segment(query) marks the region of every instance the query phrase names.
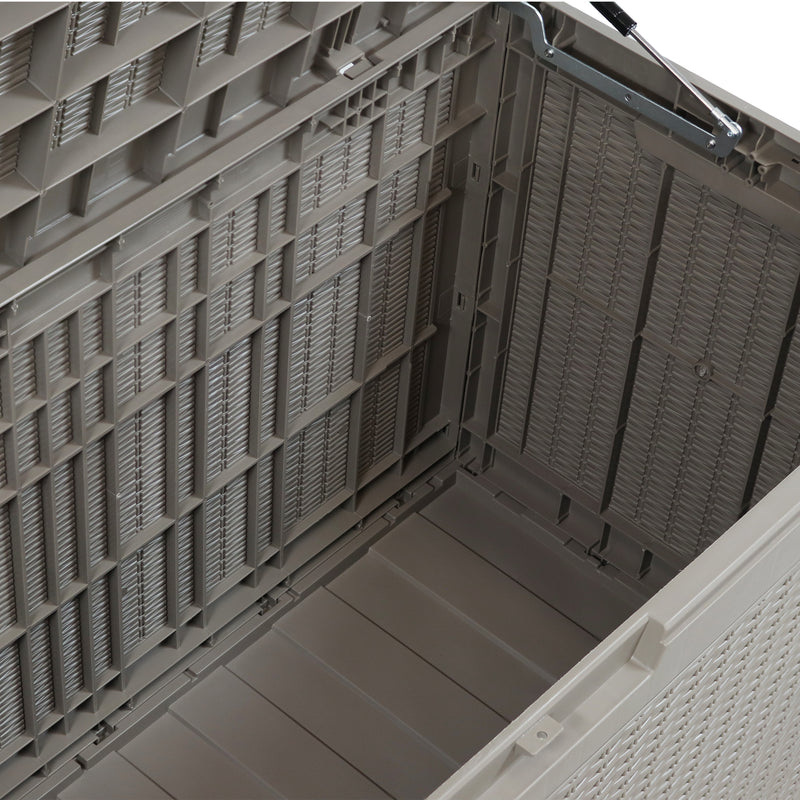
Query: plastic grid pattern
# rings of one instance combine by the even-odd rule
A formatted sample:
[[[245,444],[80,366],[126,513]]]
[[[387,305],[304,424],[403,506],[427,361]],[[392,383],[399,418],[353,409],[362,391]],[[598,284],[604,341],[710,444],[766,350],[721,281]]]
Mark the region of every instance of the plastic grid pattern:
[[[165,205],[148,221],[136,225],[3,309],[0,327],[0,785],[8,789],[27,776],[15,754],[52,757],[161,672],[149,654],[163,644],[164,658],[188,652],[233,615],[240,601],[217,603],[284,564],[291,544],[340,506],[347,511],[320,540],[329,542],[402,487],[407,468],[433,464],[454,448],[454,434],[436,444],[450,419],[425,389],[419,354],[444,368],[446,333],[434,325],[439,241],[448,205],[448,145],[483,114],[468,86],[458,93],[458,70],[492,43],[477,32],[471,12],[452,10],[437,37],[355,93],[319,109],[255,154]],[[28,118],[19,122],[26,150],[0,186],[6,224],[0,280],[62,246],[71,236],[190,165],[257,121],[325,83],[314,65],[363,40],[379,48],[447,6],[396,4],[386,11],[391,31],[382,31],[381,3],[359,14],[355,4],[236,3],[217,10],[159,3],[81,3],[32,9],[23,42],[0,31],[0,67],[27,57],[37,76],[54,41],[63,55],[50,85],[17,70],[0,99],[10,107],[26,93]],[[200,114],[207,118],[195,137],[187,134]],[[407,302],[419,286],[424,308]],[[16,240],[19,224],[30,233]]]
[[[800,257],[800,239],[647,152],[637,139],[633,117],[553,72],[528,66],[527,56],[511,46],[505,102],[519,120],[533,113],[535,137],[502,133],[496,144],[495,208],[515,206],[516,228],[508,229],[510,213],[485,232],[488,243],[507,235],[508,243],[488,248],[481,283],[489,282],[495,257],[512,262],[507,285],[499,277],[487,291],[484,319],[498,319],[496,367],[486,366],[498,388],[489,423],[476,419],[471,430],[482,431],[489,444],[523,464],[557,495],[553,517],[563,521],[573,501],[595,515],[597,552],[617,541],[630,541],[630,560],[619,564],[635,578],[648,566],[647,547],[675,566],[684,565],[720,535],[798,463],[797,398],[789,399],[797,362],[796,341],[786,350],[794,329]],[[521,184],[519,201],[507,188]]]

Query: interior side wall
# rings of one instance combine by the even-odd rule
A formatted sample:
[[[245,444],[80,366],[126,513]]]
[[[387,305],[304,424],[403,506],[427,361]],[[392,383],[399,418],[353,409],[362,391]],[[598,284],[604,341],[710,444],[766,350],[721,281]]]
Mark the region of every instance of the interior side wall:
[[[465,417],[465,451],[475,470],[498,461],[526,471],[530,501],[555,529],[567,530],[588,555],[611,562],[636,579],[655,569],[676,570],[695,557],[800,462],[800,346],[795,335],[800,254],[797,156],[780,136],[742,114],[745,136],[737,151],[724,160],[696,152],[533,58],[527,32],[516,20],[509,40],[497,136]],[[549,40],[611,71],[622,71],[656,96],[665,88],[654,65],[602,42],[598,34],[545,8]],[[677,106],[695,110],[680,96]]]
[[[17,85],[0,87],[1,108],[34,116],[1,145],[23,144],[0,183],[0,522],[0,795],[97,737],[91,731],[246,611],[270,606],[269,593],[348,532],[399,503],[392,499],[433,466],[454,459],[479,250],[460,244],[460,228],[481,229],[489,173],[473,166],[473,148],[487,155],[494,125],[502,50],[492,45],[506,27],[478,4],[175,4],[40,4],[0,14],[0,41],[26,62]],[[13,126],[16,116],[0,114],[0,125]]]

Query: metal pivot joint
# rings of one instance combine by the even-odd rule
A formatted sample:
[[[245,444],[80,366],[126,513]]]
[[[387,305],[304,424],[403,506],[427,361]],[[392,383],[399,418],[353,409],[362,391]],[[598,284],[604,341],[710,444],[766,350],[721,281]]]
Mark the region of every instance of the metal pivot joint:
[[[742,128],[703,94],[649,44],[636,30],[636,22],[615,3],[592,3],[620,34],[632,37],[663,67],[697,98],[715,121],[715,127],[709,132],[685,118],[554,46],[547,40],[542,17],[538,10],[528,3],[503,1],[498,4],[526,21],[530,31],[534,53],[555,67],[630,108],[642,116],[666,128],[687,141],[721,158],[730,154],[741,139]]]

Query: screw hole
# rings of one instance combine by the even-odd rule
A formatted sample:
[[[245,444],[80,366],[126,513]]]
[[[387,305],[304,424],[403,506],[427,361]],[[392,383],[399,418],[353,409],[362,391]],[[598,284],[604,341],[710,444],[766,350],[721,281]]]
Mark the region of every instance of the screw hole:
[[[547,732],[543,730],[539,730],[536,735],[538,739],[542,740],[546,740],[549,736]]]

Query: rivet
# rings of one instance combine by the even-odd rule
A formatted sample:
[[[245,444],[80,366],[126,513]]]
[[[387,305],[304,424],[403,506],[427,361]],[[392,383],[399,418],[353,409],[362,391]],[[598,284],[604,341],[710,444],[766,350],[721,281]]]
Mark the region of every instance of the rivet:
[[[700,362],[695,365],[694,370],[698,377],[705,379],[711,377],[711,368],[706,362]]]

